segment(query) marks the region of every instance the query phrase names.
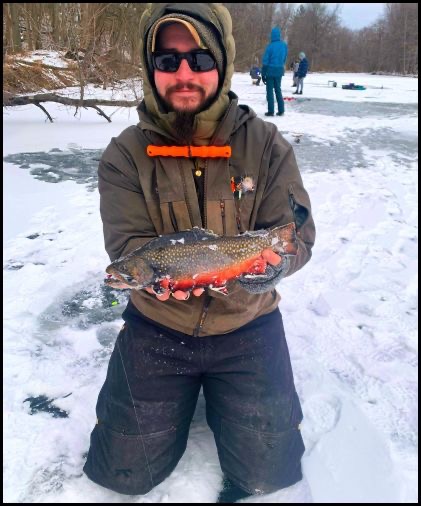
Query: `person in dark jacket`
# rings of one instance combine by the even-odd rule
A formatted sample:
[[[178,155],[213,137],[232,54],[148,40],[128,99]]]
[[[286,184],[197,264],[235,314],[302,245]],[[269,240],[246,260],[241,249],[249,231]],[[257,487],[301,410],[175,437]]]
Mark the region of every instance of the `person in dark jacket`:
[[[261,79],[261,72],[260,68],[256,65],[255,65],[251,67],[250,71],[250,75],[252,79],[252,83],[257,85],[258,86],[259,86]]]
[[[131,289],[130,300],[122,316],[124,324],[117,337],[96,407],[96,423],[93,429],[84,472],[93,482],[124,495],[146,494],[173,472],[186,448],[189,431],[201,387],[206,401],[207,421],[214,435],[225,484],[218,502],[232,502],[247,495],[267,494],[294,484],[302,479],[301,458],[305,450],[300,428],[303,416],[295,385],[279,304],[281,298],[274,286],[285,277],[294,274],[310,260],[315,234],[310,201],[302,180],[291,145],[282,137],[275,125],[259,119],[250,107],[238,104],[238,98],[231,90],[235,51],[229,12],[222,4],[204,3],[148,4],[140,22],[144,98],[138,107],[139,123],[128,127],[108,144],[98,166],[98,186],[106,252],[112,261],[152,241],[168,240],[168,235],[197,227],[212,230],[220,236],[234,236],[249,230],[265,230],[292,222],[296,224],[298,251],[295,257],[283,257],[269,249],[261,252],[268,265],[264,274],[256,278],[240,277],[229,284],[227,296],[211,288],[156,292],[152,289]],[[225,146],[230,145],[232,155],[180,157],[173,146],[213,147],[226,154]],[[168,156],[151,156],[147,146],[166,147]]]
[[[307,60],[304,52],[300,52],[299,55],[300,61],[297,73],[297,88],[295,92],[292,94],[303,94],[303,81],[307,74],[308,70],[308,62]]]
[[[264,84],[266,84],[268,111],[264,114],[267,116],[274,116],[274,99],[273,94],[275,93],[278,109],[277,115],[282,116],[284,113],[284,102],[281,90],[281,83],[285,68],[285,64],[288,52],[288,47],[286,42],[281,39],[281,31],[279,27],[274,27],[271,32],[271,41],[266,48],[263,58],[262,65],[262,79]]]

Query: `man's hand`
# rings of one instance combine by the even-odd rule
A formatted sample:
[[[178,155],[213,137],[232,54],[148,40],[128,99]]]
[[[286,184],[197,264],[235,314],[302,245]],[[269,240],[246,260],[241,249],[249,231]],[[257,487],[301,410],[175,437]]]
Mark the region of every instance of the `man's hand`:
[[[156,295],[156,298],[161,301],[165,301],[169,299],[171,292],[167,289],[164,293],[160,294],[155,293],[152,288],[148,287],[144,289],[149,293]],[[187,300],[190,296],[190,292],[178,290],[174,292],[173,291],[172,296],[178,300]],[[204,292],[204,288],[196,288],[192,290],[193,295],[200,296]]]
[[[271,265],[276,266],[280,266],[280,265],[282,261],[282,257],[274,252],[270,249],[264,249],[262,253],[262,257]]]
[[[268,263],[264,274],[255,277],[239,276],[238,281],[243,288],[250,293],[257,294],[263,293],[274,289],[276,285],[288,271],[289,267],[289,257],[283,257],[275,253],[270,249],[266,249],[262,252],[262,256]]]
[[[262,75],[262,80],[263,84],[267,85],[266,84],[266,77],[263,77]]]

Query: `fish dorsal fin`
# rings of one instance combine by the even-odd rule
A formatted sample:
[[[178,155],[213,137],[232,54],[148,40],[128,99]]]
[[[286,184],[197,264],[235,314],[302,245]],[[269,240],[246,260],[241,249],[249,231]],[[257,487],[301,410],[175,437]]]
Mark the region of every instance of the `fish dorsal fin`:
[[[218,234],[216,234],[211,230],[201,228],[197,227],[193,227],[191,230],[184,232],[180,232],[180,234],[187,234],[186,242],[193,242],[199,240],[213,240],[220,237]]]
[[[213,240],[219,237],[218,235],[209,230],[197,227],[191,228],[193,229],[160,236],[152,240],[144,246],[144,251],[159,248],[165,248],[177,245],[185,244],[189,244],[203,240]]]

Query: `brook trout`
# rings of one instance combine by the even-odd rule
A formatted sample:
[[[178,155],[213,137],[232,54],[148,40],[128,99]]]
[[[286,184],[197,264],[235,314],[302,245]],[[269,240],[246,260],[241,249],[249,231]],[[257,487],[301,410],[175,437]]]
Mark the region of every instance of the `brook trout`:
[[[150,287],[158,294],[168,289],[172,292],[178,290],[189,291],[195,288],[209,288],[227,294],[226,283],[243,275],[254,277],[264,275],[268,263],[262,256],[263,250],[270,249],[281,256],[292,256],[297,254],[298,246],[294,222],[270,230],[262,230],[247,232],[234,236],[219,236],[210,231],[196,227],[190,230],[158,237],[127,255],[112,262],[106,269],[108,276],[104,283],[114,288],[132,288],[137,290]]]

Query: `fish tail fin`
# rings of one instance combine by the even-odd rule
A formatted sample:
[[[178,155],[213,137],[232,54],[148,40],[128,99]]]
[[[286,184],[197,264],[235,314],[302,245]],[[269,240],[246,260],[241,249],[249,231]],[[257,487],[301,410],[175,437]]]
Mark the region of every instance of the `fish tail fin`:
[[[298,244],[296,232],[296,227],[294,221],[285,225],[275,228],[271,232],[271,236],[274,246],[274,251],[281,254],[286,255],[296,255],[298,251]]]

